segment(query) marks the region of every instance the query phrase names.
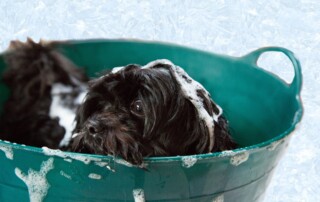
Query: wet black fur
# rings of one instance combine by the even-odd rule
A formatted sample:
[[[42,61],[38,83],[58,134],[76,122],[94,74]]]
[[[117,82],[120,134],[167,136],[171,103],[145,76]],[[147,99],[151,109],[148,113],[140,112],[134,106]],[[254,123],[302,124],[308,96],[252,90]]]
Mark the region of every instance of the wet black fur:
[[[30,39],[25,43],[14,41],[12,42],[9,49],[4,56],[7,67],[6,71],[3,73],[1,82],[5,83],[10,89],[10,95],[4,106],[3,112],[0,118],[0,139],[6,140],[27,145],[40,147],[45,146],[52,148],[58,148],[60,140],[64,137],[65,129],[59,123],[57,118],[50,118],[49,111],[52,99],[51,96],[51,88],[54,83],[60,83],[77,87],[76,84],[70,79],[69,74],[81,81],[87,81],[86,76],[69,61],[55,50],[51,48],[50,44],[35,43]]]
[[[206,124],[199,117],[196,109],[190,101],[184,97],[178,83],[174,79],[172,70],[164,65],[156,66],[150,69],[142,69],[136,65],[129,65],[117,73],[113,74],[108,74],[90,82],[89,86],[89,91],[85,101],[79,109],[76,119],[77,123],[75,131],[78,135],[74,138],[71,146],[73,151],[85,153],[104,154],[119,156],[134,164],[142,164],[143,157],[156,156],[172,156],[198,154],[233,149],[237,146],[232,140],[229,134],[227,121],[221,116],[215,125],[214,132],[214,148],[209,152],[209,133]],[[206,110],[211,114],[218,109],[211,100],[207,100],[200,89],[198,96],[202,97]],[[136,100],[141,100],[143,108],[143,113],[136,113],[132,108],[132,103]]]
[[[197,154],[234,149],[236,145],[229,136],[227,121],[221,116],[215,125],[214,148],[209,152],[209,140],[208,129],[203,121],[199,118],[196,110],[190,100],[186,99],[182,93],[179,85],[175,80],[169,67],[159,65],[150,69],[141,69],[136,65],[129,65],[124,70],[114,74],[108,74],[90,82],[90,88],[85,101],[79,109],[76,118],[77,124],[74,133],[80,134],[73,139],[69,149],[76,152],[113,155],[121,157],[134,164],[141,165],[144,156],[169,156]],[[60,83],[77,87],[68,75],[71,75],[81,81],[88,80],[83,73],[64,57],[53,49],[50,44],[37,44],[28,39],[28,43],[12,42],[10,50],[4,55],[8,67],[2,76],[2,81],[10,88],[10,95],[4,106],[3,112],[0,118],[0,139],[27,145],[41,147],[58,148],[59,144],[66,130],[58,124],[58,119],[50,118],[49,113],[51,102],[51,88],[54,83]],[[212,101],[205,98],[203,91],[199,90],[197,96],[202,97],[205,108],[211,114],[217,110]],[[132,103],[136,100],[141,100],[143,108],[143,113],[137,113],[132,110]]]

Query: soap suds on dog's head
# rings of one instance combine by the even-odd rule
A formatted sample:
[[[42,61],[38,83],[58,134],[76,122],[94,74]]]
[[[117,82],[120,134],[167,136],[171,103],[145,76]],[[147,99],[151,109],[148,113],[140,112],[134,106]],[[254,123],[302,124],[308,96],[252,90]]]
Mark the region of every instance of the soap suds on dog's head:
[[[72,135],[72,132],[75,126],[75,117],[77,106],[81,104],[83,101],[85,97],[86,91],[85,85],[80,85],[80,88],[81,92],[77,95],[76,99],[71,97],[72,93],[74,93],[75,89],[73,87],[64,85],[60,83],[57,83],[52,86],[51,94],[52,98],[52,102],[50,108],[49,114],[51,118],[59,118],[59,124],[64,127],[65,131],[65,134],[63,138],[60,143],[60,147],[68,145]],[[70,98],[67,97],[69,96]]]
[[[209,92],[199,83],[191,78],[182,68],[174,64],[170,61],[166,59],[160,59],[149,63],[141,68],[146,69],[151,68],[160,65],[165,65],[169,66],[172,71],[175,78],[180,85],[182,91],[186,98],[190,100],[197,110],[200,118],[205,122],[207,127],[209,131],[210,138],[209,153],[212,149],[214,144],[214,121],[217,122],[219,117],[222,115],[222,111],[221,107],[214,103],[213,103],[218,110],[218,113],[212,113],[212,116],[206,109],[204,105],[204,100],[198,94],[199,90],[204,94],[205,98],[211,100]]]
[[[75,152],[109,155],[115,155],[131,164],[115,160],[116,163],[128,166],[137,165],[141,167],[143,163],[143,157],[152,156],[170,156],[209,153],[229,149],[233,149],[235,145],[230,136],[226,119],[222,115],[222,110],[212,100],[207,90],[199,83],[194,80],[180,67],[167,60],[157,60],[143,66],[132,64],[122,67],[118,67],[94,80],[90,81],[87,95],[77,114],[77,123],[72,137],[71,150]],[[177,138],[181,141],[181,145],[176,145]],[[135,134],[142,134],[141,138]]]

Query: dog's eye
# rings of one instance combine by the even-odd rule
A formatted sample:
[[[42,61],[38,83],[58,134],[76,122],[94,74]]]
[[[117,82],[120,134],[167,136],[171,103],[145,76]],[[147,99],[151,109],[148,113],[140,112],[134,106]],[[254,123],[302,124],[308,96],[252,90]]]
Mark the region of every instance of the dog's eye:
[[[140,100],[134,100],[136,101],[132,102],[131,107],[130,107],[132,112],[137,115],[143,115],[143,108],[142,101]]]

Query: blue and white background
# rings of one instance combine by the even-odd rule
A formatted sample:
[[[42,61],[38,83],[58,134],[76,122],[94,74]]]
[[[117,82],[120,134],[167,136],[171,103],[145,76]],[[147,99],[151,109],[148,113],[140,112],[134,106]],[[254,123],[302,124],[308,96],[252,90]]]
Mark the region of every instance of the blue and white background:
[[[64,0],[13,0],[0,0],[0,51],[4,51],[12,39],[26,40],[26,37],[30,37],[37,41],[41,38],[51,40],[101,38],[133,38],[171,42],[223,54],[234,56],[241,56],[255,49],[266,46],[281,46],[289,49],[295,53],[300,60],[303,70],[304,82],[302,97],[305,111],[304,116],[299,128],[294,134],[287,152],[278,166],[265,198],[265,202],[320,202],[320,123],[320,51],[320,0],[279,0],[275,1],[263,0],[179,0],[152,0],[148,1],[138,0],[94,0],[90,1]],[[287,58],[280,54],[264,54],[259,61],[259,65],[275,73],[290,83],[293,76],[293,68]]]

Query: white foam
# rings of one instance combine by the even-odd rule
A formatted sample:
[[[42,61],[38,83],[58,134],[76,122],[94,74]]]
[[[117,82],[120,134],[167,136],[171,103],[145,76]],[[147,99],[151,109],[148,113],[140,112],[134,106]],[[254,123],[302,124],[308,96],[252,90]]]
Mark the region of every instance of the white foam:
[[[245,151],[235,152],[231,150],[226,150],[228,151],[224,151],[218,156],[221,157],[231,157],[230,160],[230,164],[235,165],[233,166],[237,166],[243,163],[249,159],[249,152]]]
[[[52,156],[58,156],[64,158],[68,157],[67,153],[66,153],[62,151],[57,149],[58,150],[47,148],[49,147],[42,147],[43,152],[45,155]]]
[[[71,163],[72,161],[72,159],[66,158],[65,157],[64,161]]]
[[[96,165],[100,167],[104,167],[113,172],[115,172],[115,170],[110,167],[108,162],[103,162],[101,158],[90,157],[82,155],[83,154],[73,153],[69,153],[59,150],[51,149],[46,147],[42,147],[43,153],[48,156],[57,156],[63,158],[65,162],[66,161],[71,163],[73,159],[74,160],[75,160],[83,162],[85,164],[89,164],[92,162]],[[133,165],[123,160],[119,159],[118,160],[114,160],[118,162],[117,163],[125,165],[129,167],[132,167]]]
[[[232,156],[230,160],[230,163],[235,166],[239,166],[241,164],[245,162],[249,159],[249,152],[248,152],[244,151],[246,152],[242,152],[235,154],[237,155]]]
[[[224,202],[224,195],[220,195],[216,197],[215,197],[212,202]]]
[[[55,159],[51,158],[50,158],[46,161],[42,162],[40,169],[40,171],[36,171],[32,169],[28,169],[28,174],[24,174],[19,168],[15,168],[15,172],[16,176],[20,178],[27,186],[29,194],[30,202],[38,202],[43,201],[44,198],[47,194],[48,190],[50,187],[50,185],[47,180],[46,176],[50,170],[52,170],[54,167],[53,163]]]
[[[111,71],[111,73],[115,74],[122,70],[125,66],[120,66],[122,67],[114,67]]]
[[[7,158],[11,160],[13,160],[14,155],[12,147],[4,145],[1,145],[0,148],[1,151],[3,151],[6,157]]]
[[[170,60],[164,59],[160,59],[152,61],[145,65],[140,68],[145,69],[151,68],[158,64],[162,64],[171,66],[175,66],[174,65]]]
[[[109,162],[95,162],[94,164],[98,166],[103,168],[107,168],[109,170],[113,172],[115,172],[115,170],[110,167]]]
[[[64,160],[68,159],[72,159],[83,162],[84,164],[88,164],[93,161],[96,162],[102,161],[101,159],[92,157],[85,156],[81,154],[73,153],[72,154],[70,153],[64,152],[60,150],[56,150],[45,147],[42,147],[43,153],[48,156],[58,156],[62,158],[64,158]]]
[[[142,189],[134,189],[133,192],[134,201],[137,202],[145,202],[145,197],[144,190]]]
[[[223,150],[219,156],[220,157],[232,156],[236,154],[237,153],[231,150],[225,150],[224,152]]]
[[[95,162],[94,164],[100,167],[105,167],[109,166],[109,163],[107,162]]]
[[[70,180],[72,180],[72,177],[68,174],[67,174],[63,171],[61,169],[60,174],[61,175],[66,178]]]
[[[142,67],[143,69],[150,68],[158,64],[162,64],[169,65],[173,71],[174,75],[176,79],[179,83],[181,87],[181,89],[185,97],[190,100],[197,110],[200,118],[201,119],[205,122],[209,131],[210,138],[209,151],[209,153],[212,149],[214,145],[214,121],[216,121],[217,122],[223,111],[222,111],[221,107],[216,104],[215,104],[217,107],[219,111],[218,115],[213,113],[212,117],[207,111],[203,105],[203,100],[197,94],[197,90],[199,90],[203,91],[206,98],[211,100],[210,95],[206,89],[199,83],[191,78],[181,67],[175,65],[170,61],[166,59],[159,59],[161,60],[157,60],[153,61]]]
[[[266,147],[267,150],[271,151],[275,150],[278,146],[279,145],[284,143],[286,141],[284,139],[280,139],[280,140],[272,142],[269,146]]]
[[[184,156],[186,157],[182,157],[182,166],[188,168],[192,167],[197,161],[197,158],[192,156]]]
[[[133,165],[132,164],[128,162],[123,159],[115,158],[114,161],[115,162],[119,164],[125,165],[125,166],[129,167],[133,167]]]
[[[149,164],[144,162],[139,165],[134,165],[127,161],[123,159],[119,158],[114,158],[114,162],[128,167],[133,167],[146,168],[148,165]]]
[[[90,178],[95,180],[99,180],[102,179],[102,176],[98,174],[92,173],[91,173],[87,176]]]

